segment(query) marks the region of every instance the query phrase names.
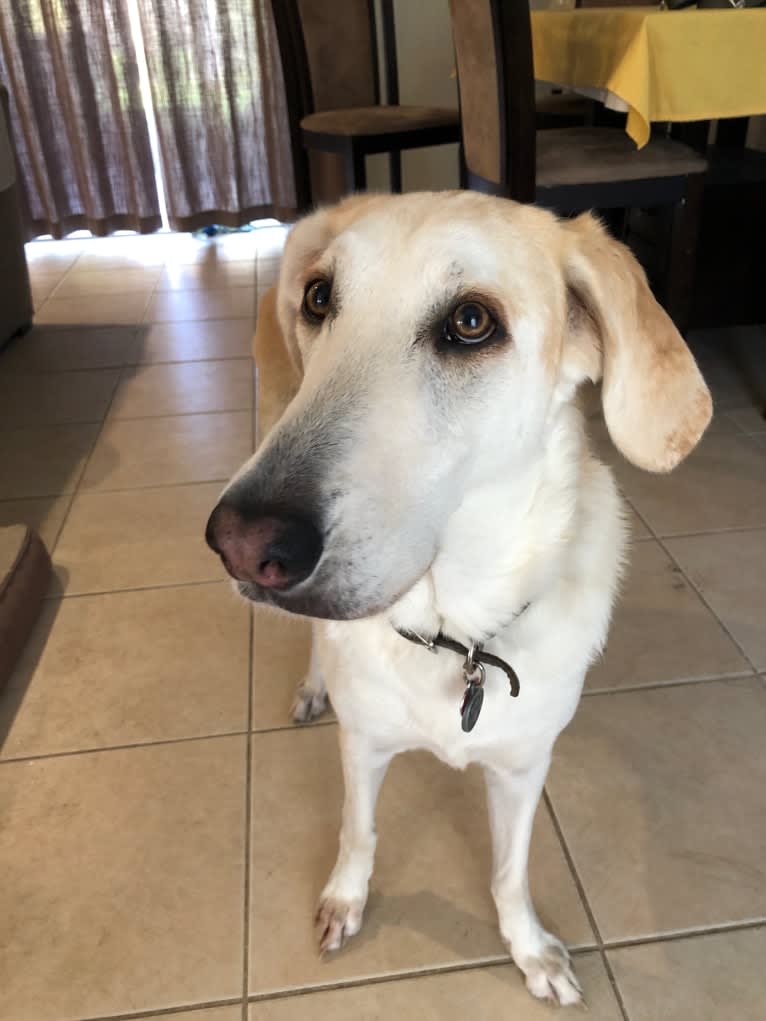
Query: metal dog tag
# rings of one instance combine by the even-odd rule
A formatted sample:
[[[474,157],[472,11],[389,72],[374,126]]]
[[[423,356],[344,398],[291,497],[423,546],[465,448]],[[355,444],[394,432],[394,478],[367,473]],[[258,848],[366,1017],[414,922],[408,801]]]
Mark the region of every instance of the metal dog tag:
[[[462,730],[469,733],[474,727],[480,714],[484,698],[484,692],[485,670],[483,664],[477,660],[477,656],[480,651],[480,646],[472,643],[462,668],[463,676],[466,686],[460,709]]]
[[[478,719],[482,707],[484,696],[484,692],[483,687],[479,684],[469,684],[466,688],[461,705],[461,724],[463,732],[470,732],[474,727]]]

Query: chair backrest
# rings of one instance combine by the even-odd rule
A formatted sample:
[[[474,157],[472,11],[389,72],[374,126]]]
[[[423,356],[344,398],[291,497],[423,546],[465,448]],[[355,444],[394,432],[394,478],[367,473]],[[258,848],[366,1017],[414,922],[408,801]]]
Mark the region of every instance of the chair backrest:
[[[449,0],[459,88],[463,144],[468,186],[472,189],[513,198],[519,201],[533,201],[535,193],[535,93],[529,0]]]
[[[324,175],[316,163],[318,157],[329,158],[328,154],[312,154],[311,161],[302,143],[301,120],[311,113],[359,106],[378,105],[380,98],[377,37],[374,0],[270,0],[281,61],[290,133],[297,206],[301,212],[308,211],[313,202],[311,180],[315,174]],[[399,102],[393,0],[380,0],[382,22],[381,26],[386,77],[386,103],[395,104]]]
[[[643,0],[575,0],[575,8],[622,7],[639,6],[637,7],[659,6],[659,0]]]
[[[299,118],[311,113],[334,109],[376,105],[380,98],[374,0],[272,0],[272,8],[289,99],[288,77],[293,78],[293,89],[301,103]]]

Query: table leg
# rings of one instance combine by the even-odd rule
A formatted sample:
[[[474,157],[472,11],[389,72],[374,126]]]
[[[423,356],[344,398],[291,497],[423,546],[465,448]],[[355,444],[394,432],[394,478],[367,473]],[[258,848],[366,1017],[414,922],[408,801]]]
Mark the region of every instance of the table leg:
[[[667,310],[680,332],[684,333],[688,327],[692,301],[697,242],[699,231],[704,180],[704,174],[696,174],[688,177],[685,195],[672,209],[670,238],[665,287],[665,303]]]
[[[684,123],[675,123],[671,125],[671,136],[677,140],[704,154],[707,148],[711,122],[707,120]]]
[[[749,125],[749,118],[743,117],[741,118],[730,118],[719,121],[717,125],[716,144],[721,147],[741,149],[745,147],[747,134]]]

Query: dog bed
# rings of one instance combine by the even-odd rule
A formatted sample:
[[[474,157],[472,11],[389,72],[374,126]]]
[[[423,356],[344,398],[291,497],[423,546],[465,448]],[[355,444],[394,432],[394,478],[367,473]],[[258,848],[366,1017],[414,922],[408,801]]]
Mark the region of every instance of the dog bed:
[[[8,679],[17,659],[36,620],[49,583],[51,572],[50,556],[40,537],[31,529],[23,524],[0,528],[0,691]]]

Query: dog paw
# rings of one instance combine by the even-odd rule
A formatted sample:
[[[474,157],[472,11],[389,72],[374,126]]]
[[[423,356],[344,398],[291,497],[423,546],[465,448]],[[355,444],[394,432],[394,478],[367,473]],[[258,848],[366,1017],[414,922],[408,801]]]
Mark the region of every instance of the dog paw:
[[[547,934],[540,954],[521,958],[515,961],[525,976],[528,990],[536,998],[548,1000],[563,1006],[584,1004],[582,990],[572,968],[571,961],[566,947],[554,936]]]
[[[301,683],[297,689],[290,712],[291,718],[295,723],[306,723],[320,716],[327,709],[327,696],[325,691],[318,692]]]
[[[339,950],[347,939],[357,933],[361,927],[364,907],[363,901],[346,901],[331,897],[325,897],[321,901],[317,910],[315,921],[315,926],[319,947],[320,956],[333,951]]]

